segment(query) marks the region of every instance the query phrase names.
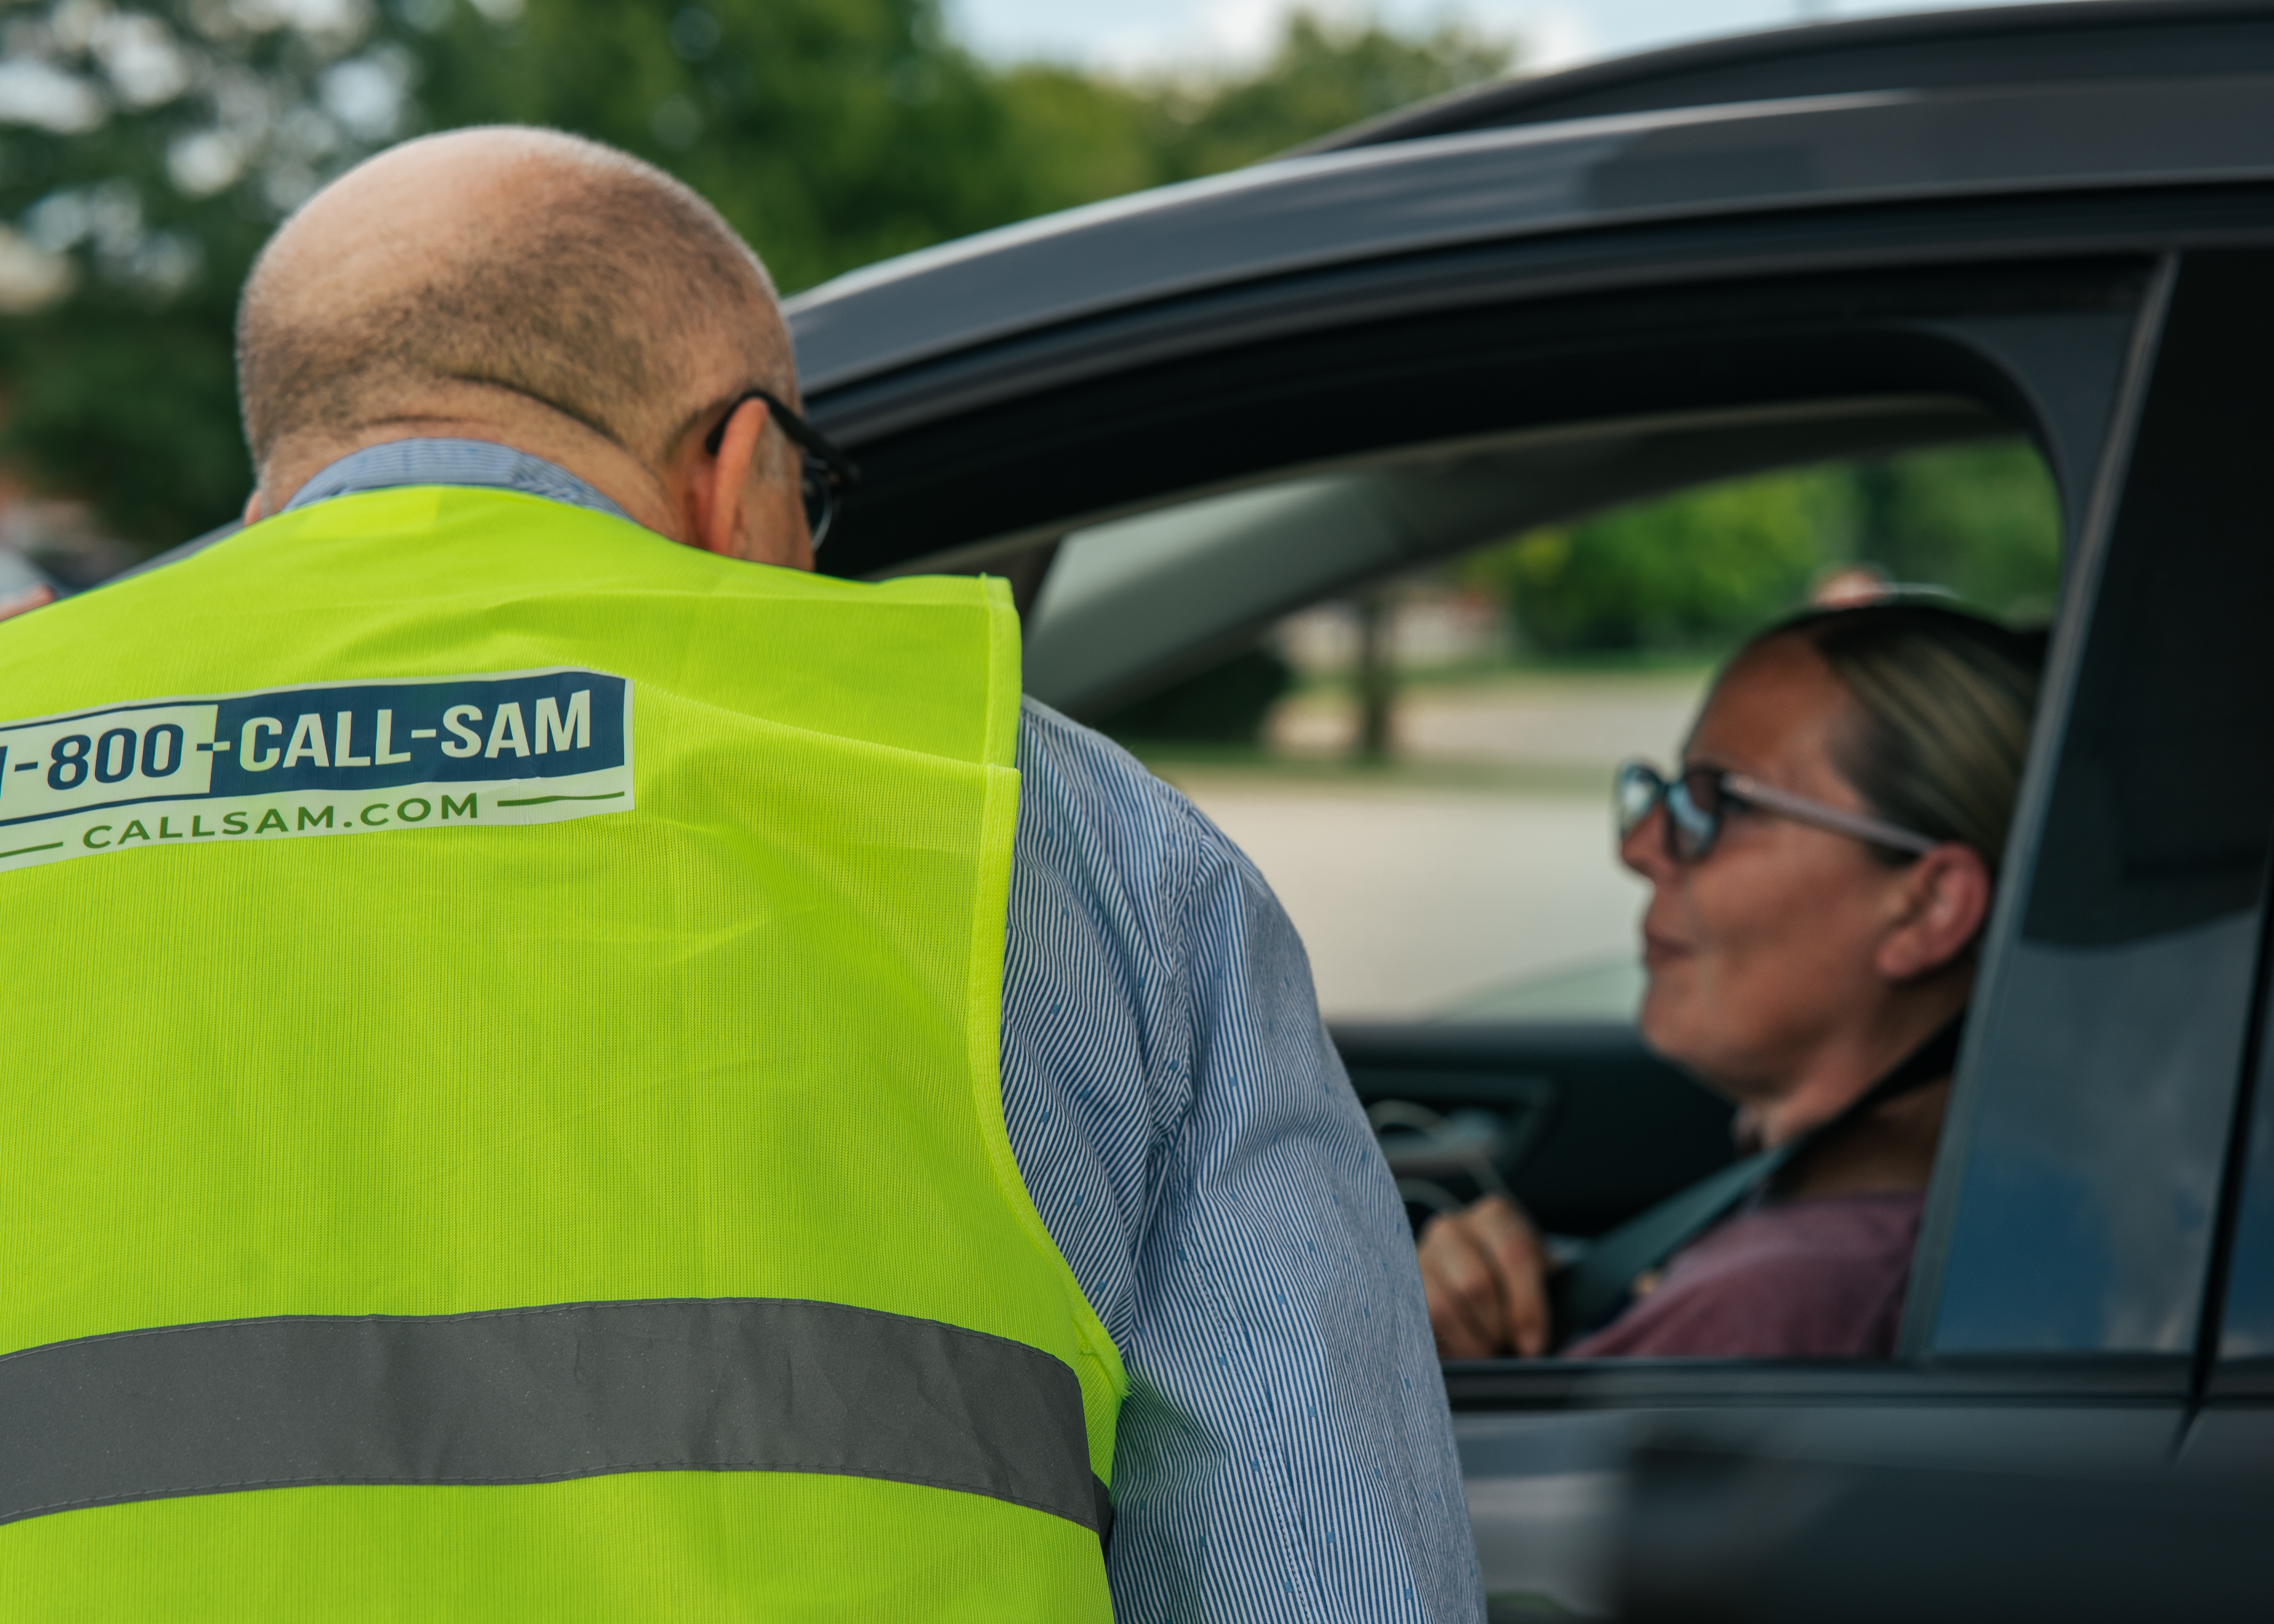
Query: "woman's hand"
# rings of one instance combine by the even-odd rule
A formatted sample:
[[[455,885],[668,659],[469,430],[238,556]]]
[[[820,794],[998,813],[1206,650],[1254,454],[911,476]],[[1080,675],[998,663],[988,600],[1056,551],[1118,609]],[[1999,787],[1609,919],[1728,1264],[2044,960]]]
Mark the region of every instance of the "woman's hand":
[[[1551,1323],[1545,1289],[1547,1260],[1535,1230],[1522,1210],[1503,1198],[1493,1195],[1457,1213],[1434,1217],[1424,1228],[1418,1250],[1430,1319],[1441,1357],[1475,1358],[1516,1354],[1536,1357],[1547,1350]]]

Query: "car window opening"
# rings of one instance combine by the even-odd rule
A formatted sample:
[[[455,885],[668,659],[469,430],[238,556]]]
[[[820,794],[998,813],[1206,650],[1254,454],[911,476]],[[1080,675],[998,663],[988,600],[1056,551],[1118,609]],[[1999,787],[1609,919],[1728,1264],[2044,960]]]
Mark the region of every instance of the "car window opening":
[[[1527,1214],[1551,1274],[1658,1201],[1739,1163],[1746,1116],[1648,1048],[1635,1022],[1649,977],[1637,929],[1650,886],[1619,861],[1608,807],[1612,771],[1625,759],[1675,764],[1719,667],[1751,635],[1798,612],[1871,604],[1958,611],[2042,633],[2056,608],[2061,570],[2061,505],[2045,464],[2027,441],[1969,425],[1969,432],[1875,454],[1734,471],[1530,522],[1540,459],[1480,455],[1304,475],[1073,534],[1056,547],[1029,625],[1030,685],[1097,722],[1186,792],[1252,854],[1304,934],[1321,996],[1418,1229],[1492,1197]],[[1917,1218],[1917,1193],[1808,1174],[1803,1166],[1732,1198],[1702,1256],[1652,1259],[1632,1296],[1674,1303],[1687,1270],[1744,1271],[1789,1239],[1761,1217],[1786,1199],[1821,1202],[1816,1241],[1883,1274],[1879,1297],[1898,1304]],[[1304,600],[1229,638],[1204,623],[1225,604],[1287,555],[1317,575]],[[1142,628],[1160,648],[1176,640],[1178,599],[1197,647],[1156,662],[1085,625],[1090,603],[1126,605],[1152,576],[1164,613]],[[1381,568],[1433,523],[1461,540],[1415,566]],[[1249,574],[1212,594],[1194,583],[1244,550]],[[1777,824],[1731,803],[1724,825]],[[1628,1352],[1615,1334],[1579,1353]],[[1875,1350],[1892,1347],[1893,1323],[1871,1334]],[[1343,550],[1340,572],[1316,555]]]

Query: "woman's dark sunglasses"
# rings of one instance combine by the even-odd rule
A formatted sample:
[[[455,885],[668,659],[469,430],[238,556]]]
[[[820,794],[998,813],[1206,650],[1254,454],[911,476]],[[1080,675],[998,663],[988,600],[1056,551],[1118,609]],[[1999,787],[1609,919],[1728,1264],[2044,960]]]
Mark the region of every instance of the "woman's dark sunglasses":
[[[1665,808],[1664,837],[1667,853],[1675,862],[1691,864],[1703,861],[1713,850],[1730,805],[1750,807],[1851,837],[1878,846],[1919,855],[1942,843],[1869,816],[1852,813],[1766,785],[1742,774],[1710,768],[1691,768],[1670,781],[1645,762],[1630,761],[1619,767],[1615,781],[1615,809],[1620,839],[1623,842],[1662,804]]]
[[[751,388],[742,393],[729,406],[704,441],[705,452],[715,456],[723,442],[726,425],[741,405],[754,399],[768,404],[770,416],[800,452],[802,489],[812,548],[819,550],[832,523],[842,491],[861,477],[857,464],[774,395],[764,389]]]

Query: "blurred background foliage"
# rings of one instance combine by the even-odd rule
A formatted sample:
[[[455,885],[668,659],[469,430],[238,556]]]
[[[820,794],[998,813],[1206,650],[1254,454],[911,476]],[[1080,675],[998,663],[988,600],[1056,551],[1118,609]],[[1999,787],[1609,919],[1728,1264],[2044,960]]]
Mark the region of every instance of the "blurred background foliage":
[[[1434,658],[1439,682],[1544,667],[1608,673],[1695,665],[1721,658],[1752,633],[1829,596],[1870,594],[1892,587],[1927,590],[2014,624],[2050,621],[2059,585],[2061,517],[2057,492],[2044,462],[2026,441],[1941,447],[1886,459],[1834,462],[1707,485],[1522,534],[1377,590],[1347,610],[1361,628],[1371,613],[1377,639],[1300,670],[1283,630],[1094,721],[1119,739],[1148,748],[1166,745],[1253,745],[1263,740],[1274,705],[1309,680],[1354,696],[1397,680],[1404,658],[1382,638],[1382,621],[1459,598],[1484,600],[1501,635],[1492,646]]]
[[[500,120],[549,124],[596,136],[661,163],[707,195],[766,258],[786,293],[884,257],[1036,214],[1254,162],[1351,123],[1510,71],[1515,46],[1450,26],[1415,35],[1295,12],[1266,59],[1240,71],[1122,79],[1049,64],[990,64],[948,36],[936,0],[715,0],[651,6],[569,0],[0,0],[0,471],[21,488],[86,501],[102,530],[142,552],[174,544],[234,515],[250,485],[234,398],[230,322],[245,268],[275,223],[332,176],[390,142],[428,131]],[[1723,483],[1516,538],[1432,578],[1497,603],[1519,658],[1713,651],[1803,602],[1828,570],[1859,562],[1897,582],[1933,583],[1992,613],[2030,619],[2050,613],[2059,522],[2050,482],[2033,452],[2014,444],[1975,446]],[[1288,675],[1253,650],[1229,670],[1145,706],[1141,730],[1199,738],[1246,733]]]
[[[136,6],[103,0],[0,0],[0,466],[30,490],[87,500],[104,529],[146,550],[172,544],[233,515],[250,484],[234,403],[230,333],[235,295],[252,256],[276,222],[330,177],[390,142],[423,132],[501,120],[552,124],[617,144],[670,169],[710,198],[766,258],[786,293],[890,254],[1070,206],[1248,163],[1350,123],[1508,70],[1514,47],[1450,26],[1417,37],[1295,15],[1268,61],[1239,73],[1120,79],[1052,65],[991,66],[947,37],[935,0],[712,0],[681,7],[577,0],[174,0]]]
[[[1525,535],[1470,556],[1456,572],[1460,582],[1501,599],[1531,652],[1550,657],[1616,652],[1718,652],[1759,626],[1799,608],[1833,570],[1858,565],[1891,584],[1932,586],[1992,615],[2023,621],[2049,620],[2058,580],[2060,516],[2057,495],[2042,460],[2023,442],[1944,447],[1875,462],[1835,464],[1721,483]]]

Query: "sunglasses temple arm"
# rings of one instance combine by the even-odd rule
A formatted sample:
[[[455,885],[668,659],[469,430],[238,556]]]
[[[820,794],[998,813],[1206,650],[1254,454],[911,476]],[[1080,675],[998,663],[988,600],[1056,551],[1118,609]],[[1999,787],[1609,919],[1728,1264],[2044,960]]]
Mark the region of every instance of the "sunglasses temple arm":
[[[1884,846],[1923,854],[1942,843],[1869,816],[1851,813],[1765,785],[1743,775],[1731,773],[1723,779],[1725,790],[1734,797],[1790,818]]]

